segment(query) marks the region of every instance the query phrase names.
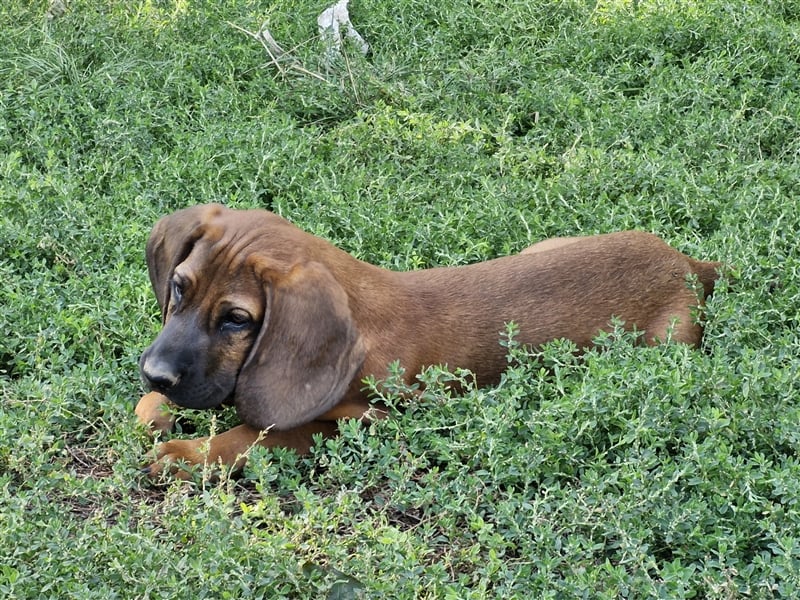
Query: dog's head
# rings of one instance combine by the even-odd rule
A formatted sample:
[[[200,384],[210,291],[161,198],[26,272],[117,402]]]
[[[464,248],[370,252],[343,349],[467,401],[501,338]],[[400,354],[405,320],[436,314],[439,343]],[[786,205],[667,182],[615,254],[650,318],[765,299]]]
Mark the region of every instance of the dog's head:
[[[146,250],[149,275],[162,312],[163,330],[140,359],[140,370],[145,384],[180,406],[207,409],[232,400],[244,422],[253,427],[286,429],[309,421],[335,407],[362,365],[365,351],[350,312],[347,295],[327,267],[306,249],[319,241],[268,211],[234,211],[214,204],[181,210],[158,221],[151,234]]]

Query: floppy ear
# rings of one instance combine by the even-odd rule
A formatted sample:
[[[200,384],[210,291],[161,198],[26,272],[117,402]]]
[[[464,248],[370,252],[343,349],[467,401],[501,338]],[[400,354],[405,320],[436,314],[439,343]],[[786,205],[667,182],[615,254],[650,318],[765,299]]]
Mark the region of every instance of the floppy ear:
[[[262,327],[238,378],[235,394],[235,402],[239,415],[246,424],[262,430],[274,425],[277,429],[287,429],[310,421],[329,410],[341,400],[351,381],[363,364],[365,349],[351,314],[346,293],[327,269],[320,263],[310,262],[295,267],[287,274],[263,274],[267,299]]]
[[[218,205],[200,205],[181,210],[160,219],[155,225],[146,244],[146,258],[150,280],[162,313],[162,321],[165,317],[170,297],[170,281],[175,268],[187,258],[194,244],[203,234],[203,223],[222,210]]]

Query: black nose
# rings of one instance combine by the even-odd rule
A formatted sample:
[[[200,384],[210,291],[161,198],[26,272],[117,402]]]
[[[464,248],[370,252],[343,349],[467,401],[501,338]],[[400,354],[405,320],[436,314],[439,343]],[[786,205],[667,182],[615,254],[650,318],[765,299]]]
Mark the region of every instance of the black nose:
[[[143,378],[151,390],[163,393],[165,393],[172,389],[180,381],[180,375],[163,362],[146,356],[142,361],[140,369]]]

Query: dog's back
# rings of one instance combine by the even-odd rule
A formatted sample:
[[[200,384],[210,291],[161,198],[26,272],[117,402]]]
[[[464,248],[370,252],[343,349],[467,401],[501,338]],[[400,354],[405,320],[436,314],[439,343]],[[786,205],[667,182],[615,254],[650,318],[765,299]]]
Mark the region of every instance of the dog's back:
[[[639,331],[647,344],[670,340],[698,346],[703,333],[694,313],[713,289],[720,263],[696,261],[669,246],[655,235],[635,230],[596,236],[550,239],[530,247],[519,254],[461,267],[432,269],[394,274],[396,283],[392,309],[382,313],[396,315],[404,330],[381,339],[406,339],[414,342],[382,348],[380,343],[371,347],[403,354],[401,361],[411,371],[427,365],[442,364],[470,369],[477,374],[479,383],[487,384],[497,379],[506,365],[504,351],[498,342],[507,322],[514,322],[519,328],[517,342],[535,347],[557,338],[571,339],[580,349],[589,348],[600,331],[609,330],[614,319],[622,321],[626,329]],[[690,284],[695,275],[704,293],[698,294]],[[382,324],[391,328],[392,318]]]

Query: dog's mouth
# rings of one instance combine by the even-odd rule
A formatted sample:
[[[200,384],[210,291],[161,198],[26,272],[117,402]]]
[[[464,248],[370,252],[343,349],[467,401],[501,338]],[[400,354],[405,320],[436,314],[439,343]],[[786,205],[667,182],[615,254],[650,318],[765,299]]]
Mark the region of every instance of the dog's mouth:
[[[229,391],[216,384],[209,385],[201,383],[187,386],[184,382],[179,380],[173,385],[166,387],[150,381],[144,376],[142,378],[144,386],[148,390],[162,394],[171,402],[181,407],[200,410],[216,408],[233,404],[235,396],[233,389]]]
[[[199,410],[216,408],[230,404],[233,402],[234,395],[233,391],[227,392],[220,389],[215,384],[211,389],[201,385],[195,385],[190,388],[184,389],[173,389],[161,392],[171,401],[177,405],[186,408]]]

